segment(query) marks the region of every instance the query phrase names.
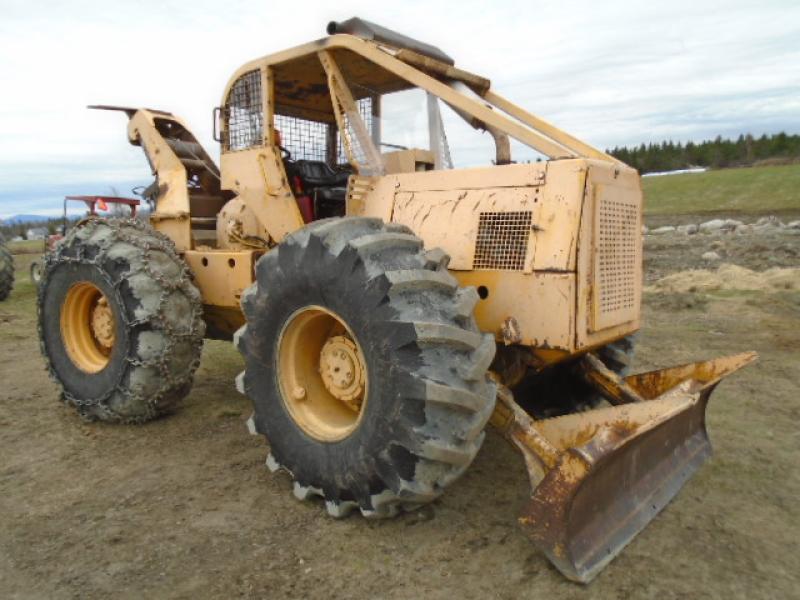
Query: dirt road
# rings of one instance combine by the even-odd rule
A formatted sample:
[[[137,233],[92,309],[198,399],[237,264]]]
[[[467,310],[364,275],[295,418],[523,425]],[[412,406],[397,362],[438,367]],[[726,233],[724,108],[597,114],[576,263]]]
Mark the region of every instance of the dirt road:
[[[18,286],[0,309],[0,598],[174,597],[179,598],[373,598],[781,598],[800,597],[800,369],[800,281],[780,289],[656,292],[645,295],[645,329],[640,337],[637,366],[644,368],[752,349],[761,353],[761,361],[718,387],[709,409],[709,428],[716,453],[667,508],[588,588],[565,581],[514,525],[529,492],[521,459],[502,439],[491,433],[473,467],[437,503],[390,521],[372,522],[356,516],[339,521],[329,518],[319,504],[296,501],[287,476],[270,474],[263,464],[268,449],[263,439],[247,435],[248,401],[235,392],[232,381],[243,365],[232,345],[208,341],[193,391],[176,414],[139,428],[85,423],[61,403],[42,366],[35,330],[34,290],[26,275],[31,256],[18,257]],[[648,240],[648,282],[685,267],[687,240]],[[800,235],[773,240],[763,256],[783,256],[779,264],[765,258],[761,267],[796,267]],[[738,244],[730,237],[729,260],[736,262]]]

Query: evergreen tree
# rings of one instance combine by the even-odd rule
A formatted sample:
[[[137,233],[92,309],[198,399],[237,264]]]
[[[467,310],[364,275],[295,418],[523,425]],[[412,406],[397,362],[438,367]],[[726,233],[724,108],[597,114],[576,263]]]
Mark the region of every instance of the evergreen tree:
[[[637,148],[616,147],[608,153],[643,173],[682,169],[700,166],[712,168],[747,166],[768,158],[800,159],[800,135],[790,135],[782,132],[771,136],[763,135],[756,140],[751,134],[741,134],[735,141],[718,136],[714,139],[696,143],[689,141],[685,146],[680,142],[676,143],[671,140],[665,140],[659,143],[640,144]]]

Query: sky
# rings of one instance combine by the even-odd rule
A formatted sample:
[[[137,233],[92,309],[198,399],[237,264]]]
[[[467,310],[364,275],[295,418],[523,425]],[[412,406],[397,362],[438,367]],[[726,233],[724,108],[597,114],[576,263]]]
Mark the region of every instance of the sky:
[[[628,2],[551,2],[444,2],[408,0],[401,2],[308,1],[276,2],[241,0],[211,1],[0,0],[0,218],[22,213],[58,214],[64,194],[127,192],[133,186],[151,181],[142,150],[128,145],[123,114],[85,110],[88,103],[163,108],[185,118],[212,156],[218,156],[218,144],[212,141],[212,107],[219,105],[225,84],[235,69],[249,60],[324,36],[327,21],[359,16],[442,48],[460,67],[491,78],[494,90],[599,148],[662,141],[692,141],[750,133],[800,133],[800,4],[797,0]],[[493,154],[488,135],[459,130],[456,117],[443,111],[455,166],[488,163]],[[416,141],[411,128],[406,139],[386,140],[407,145]]]

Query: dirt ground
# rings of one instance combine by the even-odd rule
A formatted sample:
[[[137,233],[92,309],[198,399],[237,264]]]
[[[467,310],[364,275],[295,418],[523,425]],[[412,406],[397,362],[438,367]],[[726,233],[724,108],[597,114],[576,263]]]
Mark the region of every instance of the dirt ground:
[[[31,256],[18,256],[18,284],[11,298],[0,305],[0,597],[7,598],[237,598],[453,598],[800,598],[800,370],[800,280],[779,288],[660,291],[645,294],[645,326],[639,340],[637,366],[641,369],[755,349],[762,360],[720,385],[709,406],[709,432],[717,452],[661,514],[587,588],[565,580],[518,530],[514,519],[529,495],[522,459],[498,436],[491,432],[473,467],[439,500],[421,511],[374,523],[356,515],[343,520],[331,520],[319,504],[296,501],[287,475],[271,475],[263,465],[268,450],[264,439],[247,435],[248,401],[234,392],[233,379],[243,364],[230,344],[207,342],[193,391],[176,414],[140,427],[87,424],[57,400],[57,390],[44,371],[36,337],[34,291],[26,275]],[[800,236],[693,238],[674,235],[647,240],[647,283],[673,272],[710,266],[698,258],[714,240],[724,243],[724,261],[758,271],[773,267],[799,267]]]

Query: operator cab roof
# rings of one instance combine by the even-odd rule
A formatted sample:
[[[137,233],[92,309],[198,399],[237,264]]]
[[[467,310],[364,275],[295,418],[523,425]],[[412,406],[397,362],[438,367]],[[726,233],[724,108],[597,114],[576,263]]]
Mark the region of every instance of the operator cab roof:
[[[403,61],[405,67],[423,70],[434,76],[443,76],[449,71],[449,78],[458,79],[457,74],[463,72],[455,68],[453,59],[438,48],[357,18],[353,18],[340,23],[331,22],[326,29],[331,36],[251,61],[237,71],[226,88],[226,98],[231,85],[243,74],[262,67],[270,67],[273,75],[275,113],[318,121],[333,122],[334,117],[326,73],[317,54],[321,49],[331,52],[355,100],[401,91],[417,87],[398,73],[379,66],[367,57],[370,51],[385,52]],[[483,82],[488,90],[489,81],[475,76],[470,77]]]

